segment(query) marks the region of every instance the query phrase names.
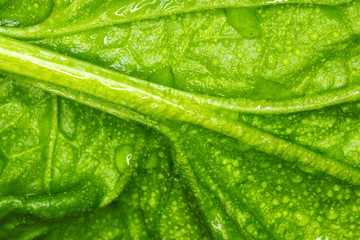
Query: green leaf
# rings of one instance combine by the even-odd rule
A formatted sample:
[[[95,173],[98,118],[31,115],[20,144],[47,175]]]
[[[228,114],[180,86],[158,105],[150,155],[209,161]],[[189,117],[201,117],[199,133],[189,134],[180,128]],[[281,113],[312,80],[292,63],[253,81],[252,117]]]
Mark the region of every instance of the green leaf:
[[[186,193],[179,179],[177,178],[170,161],[169,148],[163,137],[153,132],[149,137],[148,144],[145,148],[144,160],[132,182],[127,185],[120,197],[109,205],[97,211],[85,214],[78,217],[59,221],[55,223],[28,216],[10,216],[4,219],[0,224],[0,238],[25,238],[30,239],[34,237],[40,236],[45,239],[76,239],[80,238],[84,239],[105,238],[138,239],[169,238],[187,238],[194,237],[197,239],[205,239],[208,237],[205,229],[201,223],[201,219],[193,213],[189,206]],[[153,161],[156,157],[157,164],[149,167],[149,161]]]
[[[15,1],[9,0],[0,0],[0,25],[10,27],[25,27],[33,25],[40,23],[50,15],[52,10],[53,4],[52,0],[31,0],[27,1],[19,0]]]
[[[0,239],[230,239],[359,239],[360,157],[359,123],[360,69],[360,1],[307,0],[280,2],[242,1],[136,1],[61,0],[49,1],[0,1],[0,192]]]
[[[71,101],[61,98],[25,84],[4,77],[1,81],[1,88],[8,95],[1,99],[2,114],[7,118],[2,118],[0,127],[1,135],[0,146],[2,150],[1,159],[2,165],[0,183],[1,209],[7,209],[5,214],[11,212],[23,212],[47,218],[56,218],[88,210],[100,205],[106,205],[119,195],[138,163],[143,146],[145,133],[143,129],[133,124],[122,121],[110,115],[89,109]],[[60,202],[56,208],[46,205],[52,205],[52,202]],[[9,201],[9,196],[16,197]],[[14,200],[20,203],[13,205]]]
[[[246,239],[310,239],[325,236],[329,238],[348,239],[359,238],[359,232],[353,230],[359,217],[358,209],[359,195],[357,188],[331,177],[323,175],[315,175],[299,170],[297,166],[244,145],[240,146],[236,140],[190,125],[186,124],[173,128],[173,137],[177,143],[177,162],[182,176],[188,183],[203,215],[207,226],[213,233],[214,238],[225,239],[241,238]]]
[[[29,11],[28,15],[39,20],[24,23],[27,25],[34,25],[29,27],[21,29],[17,29],[5,27],[0,29],[1,33],[9,34],[13,36],[31,38],[43,37],[67,33],[80,31],[91,28],[95,28],[139,20],[148,19],[152,19],[176,14],[192,12],[203,10],[222,8],[250,6],[260,6],[276,4],[276,1],[263,2],[258,0],[244,1],[224,1],[220,0],[212,1],[208,0],[188,1],[156,1],[148,0],[144,1],[138,0],[129,0],[120,2],[115,0],[109,0],[105,1],[99,0],[79,0],[75,1],[63,0],[54,0],[52,6],[51,1],[46,1],[38,4],[39,0],[31,0],[25,7],[20,4],[24,1],[18,0],[6,5],[4,0],[3,7],[8,6],[14,8],[6,11],[4,18],[8,17],[12,18],[15,17],[16,21],[23,22],[21,18],[16,13],[25,11]],[[339,1],[329,0],[322,0],[318,1],[310,0],[291,0],[292,3],[309,3],[333,5],[350,2],[350,0],[343,0]],[[48,17],[40,15],[43,12],[52,12]]]
[[[87,93],[101,99],[130,108],[156,119],[162,119],[179,120],[203,126],[231,137],[236,138],[264,152],[284,159],[291,162],[295,161],[301,164],[329,174],[356,185],[360,183],[360,169],[349,165],[345,162],[323,156],[311,150],[246,125],[242,123],[227,119],[217,113],[211,103],[206,107],[209,100],[204,96],[200,96],[185,92],[170,89],[164,86],[154,84],[125,75],[121,74],[80,61],[47,51],[7,38],[3,38],[3,43],[12,42],[13,46],[4,46],[3,59],[13,65],[3,65],[2,69],[25,75],[38,78],[47,82]],[[345,100],[357,99],[359,91],[355,91],[351,96],[345,95]],[[335,99],[339,98],[335,94]]]

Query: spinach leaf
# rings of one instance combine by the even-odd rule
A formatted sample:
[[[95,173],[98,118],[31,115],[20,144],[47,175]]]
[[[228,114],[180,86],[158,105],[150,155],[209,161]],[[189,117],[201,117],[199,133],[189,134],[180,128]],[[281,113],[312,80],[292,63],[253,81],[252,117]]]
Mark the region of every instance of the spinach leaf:
[[[6,94],[2,97],[1,106],[2,113],[1,126],[2,141],[1,142],[2,160],[0,184],[1,188],[1,217],[11,212],[30,212],[34,215],[46,218],[58,218],[69,214],[87,211],[101,205],[106,205],[118,196],[131,176],[138,163],[142,149],[145,144],[145,131],[134,124],[124,122],[112,116],[90,109],[48,93],[9,78],[2,78],[1,83],[2,92]],[[54,203],[58,203],[56,208],[45,207]]]
[[[241,122],[236,122],[231,119],[227,119],[217,113],[212,105],[202,101],[204,97],[180,91],[172,90],[167,87],[151,83],[104,69],[84,62],[62,56],[16,41],[3,37],[3,42],[13,41],[13,45],[3,47],[4,60],[12,63],[11,67],[4,65],[2,69],[10,71],[10,67],[14,73],[20,73],[33,77],[35,72],[41,73],[35,76],[42,80],[65,87],[84,92],[107,101],[125,106],[155,119],[162,119],[179,120],[203,126],[226,135],[240,140],[269,154],[274,155],[288,161],[298,163],[332,175],[353,184],[359,184],[360,180],[359,170],[356,166],[352,166],[343,161],[329,158],[311,150],[290,142],[249,126]],[[344,98],[357,99],[358,91]],[[345,100],[340,96],[341,101]],[[20,67],[26,63],[25,67]]]
[[[79,239],[168,239],[356,239],[360,237],[358,220],[360,174],[359,159],[360,33],[360,1],[305,0],[282,3],[255,1],[136,1],[61,0],[51,1],[19,1],[0,1],[0,117],[0,239],[7,239]]]
[[[121,196],[110,204],[99,211],[90,212],[70,219],[61,219],[56,222],[40,220],[30,216],[21,217],[12,215],[0,221],[0,237],[5,239],[14,238],[32,238],[40,236],[45,239],[87,239],[102,238],[141,239],[168,238],[186,238],[207,239],[208,235],[199,217],[193,213],[189,207],[186,194],[170,161],[169,148],[163,137],[156,133],[149,135],[148,143],[145,147],[144,161],[141,162],[137,173],[129,184],[125,188]]]
[[[310,239],[316,237],[325,236],[329,238],[351,239],[358,237],[358,232],[351,230],[354,226],[357,216],[357,205],[359,201],[358,190],[350,185],[329,176],[304,172],[296,166],[288,163],[245,145],[240,146],[236,140],[190,125],[182,125],[179,130],[185,133],[179,134],[178,128],[174,128],[174,136],[177,140],[178,158],[179,169],[191,188],[206,221],[206,226],[212,231],[215,238],[224,239],[240,238],[247,239]]]

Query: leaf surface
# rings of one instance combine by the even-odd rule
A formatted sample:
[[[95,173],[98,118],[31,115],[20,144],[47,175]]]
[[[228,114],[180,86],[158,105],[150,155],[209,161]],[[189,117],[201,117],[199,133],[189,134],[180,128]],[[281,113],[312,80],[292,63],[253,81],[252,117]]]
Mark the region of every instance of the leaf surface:
[[[334,1],[330,0],[273,2],[253,1],[173,1],[100,1],[96,0],[16,1],[0,1],[0,239],[294,239],[358,239],[360,183],[359,152],[360,8],[359,1]]]

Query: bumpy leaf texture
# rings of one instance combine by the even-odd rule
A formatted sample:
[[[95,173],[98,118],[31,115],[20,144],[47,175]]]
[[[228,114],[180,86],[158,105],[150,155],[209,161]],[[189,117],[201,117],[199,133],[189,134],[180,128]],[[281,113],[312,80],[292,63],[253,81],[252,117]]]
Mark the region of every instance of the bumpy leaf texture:
[[[360,0],[300,0],[278,1],[237,0],[0,0],[0,239],[319,239],[360,239]]]

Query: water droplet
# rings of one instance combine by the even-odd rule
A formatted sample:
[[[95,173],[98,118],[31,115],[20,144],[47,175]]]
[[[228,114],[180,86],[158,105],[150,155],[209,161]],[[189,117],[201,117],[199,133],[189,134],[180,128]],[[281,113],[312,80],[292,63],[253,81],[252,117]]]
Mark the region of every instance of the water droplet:
[[[299,211],[296,211],[293,216],[295,224],[298,226],[302,227],[308,224],[310,220],[310,217],[307,215]]]
[[[283,44],[282,43],[277,41],[276,43],[275,41],[275,45],[274,43],[275,48],[279,53],[283,53],[285,49],[284,48]]]
[[[278,206],[280,203],[278,199],[273,199],[275,200],[272,200],[271,204],[274,206]]]
[[[354,186],[354,192],[359,198],[360,196],[360,186]]]
[[[175,82],[171,67],[169,66],[167,66],[156,70],[149,76],[148,80],[155,83],[171,87],[175,85]]]
[[[289,202],[290,200],[291,199],[287,196],[285,196],[282,198],[282,202],[285,204]]]
[[[161,55],[165,55],[169,52],[168,51],[165,47],[163,50],[162,48]]]
[[[276,54],[272,51],[270,51],[266,54],[265,59],[265,66],[269,69],[275,69],[277,64],[277,58]]]
[[[314,32],[310,35],[310,39],[313,41],[315,41],[319,39],[319,34],[316,32]]]
[[[285,45],[290,46],[294,43],[293,42],[291,39],[287,39],[285,42]]]
[[[333,32],[332,35],[334,38],[338,38],[340,36],[339,32],[335,31],[337,32]]]
[[[120,173],[124,173],[129,166],[130,164],[131,158],[132,160],[134,150],[133,146],[129,145],[121,145],[115,149],[115,163],[117,168]]]
[[[159,156],[156,152],[152,153],[151,153],[149,157],[145,160],[143,168],[144,167],[146,169],[152,169],[156,168],[160,165],[160,161]]]
[[[330,68],[332,66],[332,62],[330,61],[326,61],[324,64],[324,65],[326,68]]]
[[[295,183],[300,183],[302,180],[303,179],[301,175],[300,174],[296,174],[296,175],[291,176],[291,180]]]
[[[241,59],[243,57],[243,53],[242,52],[238,52],[236,56],[237,56],[237,58]]]
[[[336,191],[337,191],[341,190],[341,186],[337,184],[336,184],[333,186],[333,190]]]
[[[257,38],[258,37],[262,34],[259,22],[253,9],[251,8],[226,8],[225,11],[227,23],[231,26],[243,37],[249,39]]]
[[[261,167],[259,168],[266,168],[270,167],[270,162],[268,161],[262,161],[259,166]]]
[[[223,166],[224,165],[227,165],[228,163],[228,159],[226,158],[225,157],[222,161]]]
[[[296,48],[294,49],[294,53],[296,56],[300,56],[301,54],[301,50],[298,48]]]
[[[333,191],[332,190],[328,190],[327,193],[328,198],[329,197],[333,197],[334,195]]]
[[[327,219],[332,220],[336,219],[339,215],[339,212],[334,208],[332,207],[326,211],[325,215]]]
[[[220,63],[219,59],[215,58],[211,60],[212,65],[214,66],[218,66]]]
[[[284,58],[282,61],[283,65],[289,65],[290,61],[288,58]]]

